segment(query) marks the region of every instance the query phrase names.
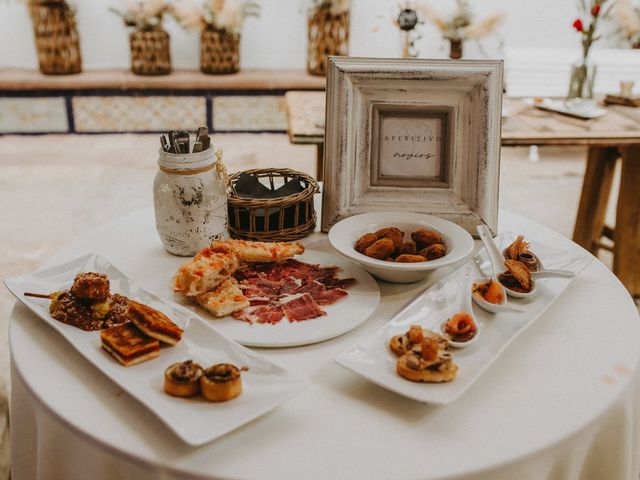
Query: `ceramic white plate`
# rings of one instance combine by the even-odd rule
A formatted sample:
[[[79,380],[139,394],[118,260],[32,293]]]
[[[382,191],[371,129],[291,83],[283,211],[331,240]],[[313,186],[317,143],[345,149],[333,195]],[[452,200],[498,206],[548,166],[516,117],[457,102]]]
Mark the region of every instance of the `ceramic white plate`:
[[[320,342],[339,336],[352,330],[367,320],[377,307],[380,297],[378,284],[373,277],[356,264],[339,256],[308,249],[304,254],[294,257],[299,261],[326,266],[336,265],[341,268],[337,278],[356,278],[356,283],[347,289],[348,296],[331,305],[321,307],[328,315],[304,321],[290,322],[284,317],[278,324],[252,324],[229,317],[218,319],[210,315],[203,309],[192,307],[202,317],[224,335],[246,346],[263,347],[281,347],[300,346]]]
[[[449,221],[434,216],[411,212],[377,212],[356,215],[343,219],[332,227],[328,235],[331,245],[342,255],[358,263],[366,270],[379,278],[390,282],[401,283],[415,282],[426,279],[432,272],[439,268],[463,261],[471,256],[474,248],[474,243],[471,235],[459,226]],[[388,227],[397,227],[405,233],[405,241],[411,240],[410,234],[420,228],[424,228],[438,231],[444,238],[447,253],[444,257],[426,262],[408,263],[397,263],[374,259],[357,252],[354,248],[356,241],[363,235]]]
[[[566,103],[565,101],[546,98],[537,102],[533,99],[525,99],[524,102],[537,108],[543,110],[550,111],[581,119],[586,120],[594,119],[604,116],[607,112],[607,110],[602,108],[598,108],[594,102],[590,100],[584,101],[575,101],[572,103]]]
[[[302,390],[308,384],[305,380],[298,378],[259,355],[231,341],[214,330],[208,323],[181,306],[162,299],[146,291],[99,255],[87,255],[67,263],[20,277],[7,279],[5,283],[14,296],[65,338],[77,351],[129,394],[148,408],[185,442],[191,445],[200,445],[213,440],[268,412]],[[182,339],[175,347],[162,347],[158,358],[128,367],[122,366],[100,346],[99,331],[87,332],[54,320],[49,314],[49,300],[23,297],[25,291],[46,293],[69,288],[76,274],[83,271],[103,272],[109,276],[112,292],[119,293],[162,311],[185,331]],[[245,366],[250,369],[242,374],[243,393],[235,399],[222,403],[210,403],[199,396],[191,399],[174,398],[163,393],[163,372],[169,364],[191,359],[205,367],[218,363],[231,363],[240,367]]]
[[[462,294],[472,294],[461,289],[464,282],[464,268],[460,268],[428,289],[395,316],[389,323],[361,342],[339,355],[335,361],[366,378],[372,382],[397,393],[420,402],[438,404],[448,404],[463,394],[498,357],[517,336],[536,320],[567,287],[573,278],[552,278],[540,279],[537,295],[527,300],[509,300],[526,306],[525,313],[505,312],[491,314],[474,305],[474,314],[482,329],[482,336],[472,345],[462,350],[451,349],[452,357],[459,368],[457,378],[451,382],[440,384],[415,383],[402,378],[395,373],[396,356],[388,349],[388,342],[393,335],[406,332],[411,324],[417,324],[436,331],[439,324],[456,312]],[[566,252],[531,241],[531,250],[539,256],[547,268],[559,268],[571,270],[578,274],[593,260],[590,256]],[[489,262],[484,249],[477,257],[477,262],[471,259],[466,265],[472,265],[478,278],[487,275],[477,266],[488,267]],[[497,238],[500,248],[507,247],[516,236],[504,233]]]

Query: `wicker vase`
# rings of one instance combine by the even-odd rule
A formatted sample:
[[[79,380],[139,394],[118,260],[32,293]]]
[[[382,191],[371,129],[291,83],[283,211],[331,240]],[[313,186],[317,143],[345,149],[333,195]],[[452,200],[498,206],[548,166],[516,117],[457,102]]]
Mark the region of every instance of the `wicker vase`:
[[[201,58],[201,72],[209,74],[227,74],[238,73],[240,65],[240,34],[236,33],[231,33],[225,30],[209,29],[202,30],[200,50]]]
[[[168,33],[161,29],[147,31],[135,31],[130,34],[131,64],[131,69],[134,74],[141,75],[162,75],[169,74],[171,70],[170,47],[169,42],[170,38]]]
[[[349,28],[349,10],[337,14],[333,14],[329,7],[321,7],[316,9],[310,17],[308,23],[308,48],[307,69],[310,74],[315,75],[326,75],[327,65],[327,58],[331,55],[348,55]]]
[[[81,72],[82,66],[79,38],[77,31],[73,12],[64,0],[41,1],[37,0],[29,0],[29,7],[32,20],[40,69],[43,74],[72,74]]]

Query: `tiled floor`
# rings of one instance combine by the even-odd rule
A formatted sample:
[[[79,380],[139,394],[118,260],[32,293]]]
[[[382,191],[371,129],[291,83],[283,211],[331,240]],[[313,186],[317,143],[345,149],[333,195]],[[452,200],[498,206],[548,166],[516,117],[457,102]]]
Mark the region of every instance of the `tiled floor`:
[[[152,205],[152,184],[155,173],[158,139],[156,135],[127,135],[78,135],[10,136],[0,137],[0,223],[2,230],[0,237],[0,278],[16,275],[35,269],[49,256],[83,232],[131,211]],[[550,227],[567,236],[571,235],[584,168],[584,149],[540,149],[542,162],[530,163],[527,159],[528,149],[503,149],[500,197],[501,207],[526,216]],[[215,136],[214,143],[225,151],[224,160],[230,172],[261,166],[285,166],[312,173],[315,165],[315,148],[310,146],[292,146],[285,135],[228,134]],[[6,434],[3,423],[4,394],[2,384],[8,384],[7,326],[13,300],[3,285],[0,289],[0,443]],[[6,448],[0,448],[0,480],[6,476]]]

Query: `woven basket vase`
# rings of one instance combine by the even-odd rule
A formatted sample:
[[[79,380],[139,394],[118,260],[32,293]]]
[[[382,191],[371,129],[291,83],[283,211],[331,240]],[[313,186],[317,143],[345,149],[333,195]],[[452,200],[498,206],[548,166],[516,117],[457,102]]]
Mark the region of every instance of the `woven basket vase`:
[[[310,17],[308,23],[308,45],[307,68],[308,72],[313,75],[326,75],[327,65],[327,58],[331,55],[348,55],[349,29],[349,10],[336,14],[332,14],[329,7],[321,7],[316,9]]]
[[[240,34],[230,32],[222,30],[208,28],[202,31],[201,36],[200,55],[201,53],[201,72],[209,74],[230,74],[239,72],[240,62]]]
[[[82,66],[79,38],[73,12],[63,0],[40,1],[36,0],[29,0],[29,9],[32,20],[40,69],[43,74],[72,74],[81,72]]]
[[[230,186],[228,198],[228,229],[231,237],[235,238],[258,241],[290,241],[299,239],[307,236],[315,230],[317,216],[314,207],[314,196],[319,190],[317,182],[307,174],[289,169],[254,169],[236,173],[230,176]],[[253,175],[261,179],[266,179],[269,187],[272,191],[276,189],[279,183],[286,182],[295,177],[299,178],[304,188],[301,192],[279,198],[267,199],[240,198],[235,190],[235,184],[242,173]]]
[[[134,74],[141,75],[163,75],[171,73],[170,44],[170,38],[168,33],[161,29],[146,31],[135,31],[130,33],[131,63],[131,69]]]

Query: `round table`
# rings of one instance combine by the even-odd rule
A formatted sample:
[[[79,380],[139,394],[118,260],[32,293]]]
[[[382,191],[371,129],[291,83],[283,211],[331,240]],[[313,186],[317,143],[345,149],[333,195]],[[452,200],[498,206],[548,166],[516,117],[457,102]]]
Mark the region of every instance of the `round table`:
[[[394,285],[381,282],[381,303],[371,318],[360,327],[340,337],[318,344],[295,348],[258,350],[272,361],[311,380],[307,389],[271,412],[198,449],[182,443],[157,418],[100,373],[43,322],[22,305],[15,306],[11,322],[13,479],[172,479],[195,478],[238,479],[361,479],[382,478],[407,479],[463,478],[496,479],[638,479],[640,321],[636,307],[625,289],[603,264],[594,260],[532,326],[515,340],[464,395],[448,406],[423,405],[381,388],[334,363],[336,355],[383,325],[427,284]],[[129,215],[86,234],[48,261],[51,266],[92,251],[103,255],[152,292],[159,282],[168,282],[180,259],[165,253],[157,236],[151,209]],[[512,231],[562,249],[585,252],[569,240],[526,219],[503,212],[499,231]],[[311,248],[330,250],[325,235],[315,234],[304,241]]]

